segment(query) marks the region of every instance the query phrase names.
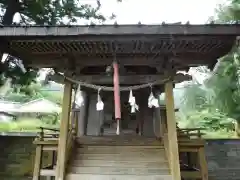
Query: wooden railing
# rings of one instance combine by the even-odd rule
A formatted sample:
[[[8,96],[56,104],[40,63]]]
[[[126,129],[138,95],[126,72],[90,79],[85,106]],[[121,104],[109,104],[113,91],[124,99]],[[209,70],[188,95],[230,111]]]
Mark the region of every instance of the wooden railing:
[[[57,154],[59,138],[59,129],[55,128],[52,128],[40,127],[40,131],[37,136],[33,143],[36,145],[36,151],[34,169],[33,176],[33,180],[39,180],[41,175],[42,176],[49,176],[47,177],[55,176],[56,172],[56,168]],[[65,166],[70,156],[72,154],[70,154],[74,144],[75,134],[75,130],[71,127],[68,132],[68,138],[66,148],[67,149],[66,153]],[[44,161],[43,157],[43,153],[46,153],[51,156],[51,160],[50,164],[45,164]]]
[[[204,180],[208,180],[208,175],[207,164],[205,154],[205,142],[202,138],[203,133],[200,131],[205,129],[201,128],[199,128],[183,129],[177,128],[178,133],[178,140],[180,159],[179,159],[181,167],[181,176],[184,180],[187,179],[197,180],[199,179]],[[173,166],[173,162],[170,157],[169,141],[167,131],[166,128],[163,137],[163,141],[167,159],[168,160],[170,171]]]
[[[208,179],[208,175],[207,164],[205,154],[205,150],[204,145],[205,147],[205,141],[201,137],[205,134],[200,131],[205,130],[204,128],[187,128],[183,129],[181,128],[177,128],[178,130],[178,137],[179,151],[180,157],[181,171],[181,175],[183,179],[189,179],[198,180],[196,179],[206,180]]]
[[[203,135],[204,135],[206,134],[201,131],[206,129],[202,128],[177,128],[178,132],[178,138],[182,138],[197,139],[201,139]]]
[[[56,158],[56,154],[58,143],[59,130],[57,129],[40,127],[40,131],[37,136],[33,143],[36,145],[36,150],[35,159],[33,176],[33,180],[39,180],[40,178],[40,176],[45,176],[53,174],[54,175],[55,164]],[[48,153],[48,155],[52,156],[50,164],[46,164],[44,163],[43,154],[44,151]]]
[[[181,175],[183,179],[191,179],[195,180],[199,179],[204,180],[208,180],[208,172],[206,159],[205,150],[204,145],[205,147],[205,141],[200,139],[186,139],[184,140],[182,139],[178,141],[179,145],[180,158],[181,170]]]

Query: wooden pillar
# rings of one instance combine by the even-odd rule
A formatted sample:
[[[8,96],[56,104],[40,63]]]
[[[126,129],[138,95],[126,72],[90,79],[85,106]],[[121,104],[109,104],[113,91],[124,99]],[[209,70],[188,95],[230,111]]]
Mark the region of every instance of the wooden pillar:
[[[86,128],[87,124],[86,126],[87,122],[86,123],[87,111],[86,113],[88,105],[87,98],[87,93],[84,91],[82,91],[82,95],[84,100],[84,102],[83,106],[81,106],[78,113],[77,114],[77,129],[78,131],[77,136],[80,137],[86,134]]]
[[[115,60],[113,63],[114,74],[113,76],[114,92],[114,99],[115,115],[115,119],[117,122],[117,127],[116,134],[119,135],[120,133],[120,125],[121,121],[120,123],[121,117],[121,105],[120,94],[119,77],[119,69],[118,64]]]
[[[167,132],[168,142],[169,154],[169,158],[171,173],[172,175],[174,180],[181,180],[180,167],[179,158],[179,154],[177,136],[176,124],[174,107],[173,88],[173,83],[171,82],[167,82],[165,85],[165,101],[166,105],[167,125]]]
[[[202,147],[199,149],[198,156],[199,161],[201,176],[202,176],[202,180],[208,180],[208,171],[206,158],[205,151],[204,147]]]
[[[42,145],[37,145],[36,149],[35,160],[34,169],[33,176],[33,180],[39,180],[40,178],[41,163],[42,159]]]
[[[70,115],[71,107],[72,87],[72,84],[68,81],[65,80],[64,93],[62,107],[62,117],[60,127],[60,131],[58,147],[57,164],[56,171],[56,175],[55,179],[58,180],[64,180],[65,170],[66,149],[68,132],[69,126]]]

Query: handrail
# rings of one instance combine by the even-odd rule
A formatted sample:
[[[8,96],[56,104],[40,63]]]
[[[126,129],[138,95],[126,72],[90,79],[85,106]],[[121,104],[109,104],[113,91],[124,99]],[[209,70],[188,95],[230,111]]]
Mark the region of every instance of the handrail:
[[[179,128],[180,130],[185,131],[193,131],[202,130],[206,130],[206,128]]]
[[[44,127],[40,126],[39,129],[44,130],[42,131],[47,130],[58,132],[60,132],[60,129],[58,128],[52,128]]]
[[[43,169],[43,167],[41,167],[41,162],[43,157],[42,155],[43,151],[53,151],[53,157],[56,155],[56,151],[60,150],[59,149],[59,145],[60,139],[59,138],[60,133],[61,133],[59,128],[43,127],[41,126],[37,128],[41,131],[37,133],[37,136],[33,143],[37,145],[37,151],[39,151],[35,154],[39,154],[36,160],[35,161],[34,176],[34,180],[39,180],[40,175],[40,171],[42,173],[47,169]],[[67,167],[67,163],[70,158],[71,153],[74,145],[74,142],[75,136],[77,132],[77,122],[73,123],[69,123],[69,127],[67,133],[67,137],[66,141],[67,141],[64,147],[65,151],[65,155],[62,160],[61,163],[61,167],[65,168]],[[52,163],[51,167],[54,169],[48,169],[48,171],[52,171],[55,175],[58,168],[59,167],[55,168]],[[56,158],[53,158],[53,162],[55,162]],[[42,175],[44,176],[45,175],[41,174]],[[58,162],[57,165],[58,167]]]
[[[205,130],[205,128],[177,128],[178,134],[178,136],[179,138],[184,137],[190,139],[194,137],[196,138],[200,138],[204,135],[206,134],[204,133],[202,133],[201,130]],[[195,132],[196,131],[198,132]]]
[[[37,135],[36,139],[40,140],[44,140],[44,138],[58,138],[59,134],[60,133],[55,130],[57,129],[47,128],[39,127],[40,130],[41,131],[37,133]],[[47,133],[43,130],[49,130],[54,132],[47,132]]]
[[[42,140],[44,140],[44,138],[58,138],[59,136],[60,130],[57,128],[40,127],[39,127],[37,128],[40,129],[40,132],[37,133],[37,139]],[[71,127],[70,126],[69,131],[73,131],[71,132],[75,133],[74,129]],[[54,131],[52,132],[46,132],[45,130],[50,131]]]

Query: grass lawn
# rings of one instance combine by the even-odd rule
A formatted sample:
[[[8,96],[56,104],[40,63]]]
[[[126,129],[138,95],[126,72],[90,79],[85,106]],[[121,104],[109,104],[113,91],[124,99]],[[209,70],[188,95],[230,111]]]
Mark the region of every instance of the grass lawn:
[[[45,123],[41,120],[33,118],[23,118],[25,119],[20,119],[14,122],[4,122],[0,123],[0,132],[35,132],[39,131],[39,127],[58,127],[58,125],[50,125]]]
[[[203,132],[207,134],[204,136],[204,138],[209,139],[228,139],[235,138],[235,135],[233,131],[228,132],[225,130],[221,130],[217,131],[207,131]]]

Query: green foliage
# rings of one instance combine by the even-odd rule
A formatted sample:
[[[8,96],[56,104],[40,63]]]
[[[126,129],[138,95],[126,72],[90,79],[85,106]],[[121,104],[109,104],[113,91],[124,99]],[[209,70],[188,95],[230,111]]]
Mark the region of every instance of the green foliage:
[[[240,19],[240,1],[238,0],[229,0],[224,4],[219,4],[216,9],[215,16],[211,17],[210,17],[209,21],[215,21],[217,23],[234,23],[239,21]]]
[[[57,104],[61,105],[62,103],[63,96],[63,92],[59,92],[47,91],[40,91],[40,95],[44,98],[49,100]]]
[[[39,131],[39,127],[50,127],[55,128],[59,127],[59,121],[58,116],[45,116],[41,119],[35,118],[20,118],[16,121],[12,122],[1,122],[0,125],[0,132],[37,132]],[[58,119],[53,119],[56,118]]]
[[[209,131],[216,131],[220,130],[231,131],[234,129],[234,119],[228,117],[224,114],[220,112],[216,111],[217,112],[209,111],[206,109],[207,110],[195,111],[189,112],[188,114],[184,116],[180,115],[179,121],[179,125],[182,127],[187,128],[191,128],[198,127],[207,129]]]
[[[24,119],[14,122],[8,122],[0,123],[0,131],[6,132],[10,132],[27,131],[38,131],[38,127],[42,126],[43,124],[40,120],[32,118],[33,119]]]
[[[62,92],[46,91],[41,89],[45,87],[44,86],[38,83],[32,83],[28,86],[14,85],[12,89],[11,87],[6,94],[2,97],[2,99],[10,101],[19,102],[23,102],[21,103],[27,102],[41,98],[44,98],[57,104],[61,104],[62,102],[62,97],[63,93]]]
[[[180,120],[184,127],[201,127],[205,128],[210,131],[217,131],[221,130],[228,131],[233,131],[234,129],[233,123],[237,120],[240,120],[240,102],[239,71],[240,73],[239,65],[240,59],[239,55],[235,52],[228,55],[219,60],[219,64],[218,65],[210,77],[206,80],[204,84],[202,85],[195,84],[189,87],[185,90],[184,95],[182,106],[180,108]]]
[[[219,65],[209,80],[207,81],[206,86],[210,89],[209,93],[211,93],[211,104],[214,109],[217,109],[226,114],[230,117],[236,119],[240,119],[240,87],[239,83],[240,71],[240,65],[239,67],[240,59],[239,53],[240,52],[236,51],[234,53],[230,53],[230,54],[220,59]]]
[[[181,109],[182,112],[187,113],[189,111],[194,111],[196,109],[201,110],[205,108],[206,107],[206,103],[205,103],[207,100],[206,95],[206,91],[203,86],[201,86],[197,84],[194,84],[184,90],[183,103],[183,105]]]
[[[185,92],[184,96],[184,100],[180,109],[180,113],[179,117],[180,124],[184,127],[202,127],[207,128],[208,135],[212,137],[216,137],[216,132],[221,132],[230,137],[234,134],[232,133],[234,129],[233,124],[236,121],[240,121],[240,53],[239,48],[235,47],[232,52],[225,56],[220,59],[217,65],[214,70],[211,74],[210,78],[202,85],[194,85],[188,88]],[[240,0],[230,0],[228,4],[219,5],[216,10],[216,16],[209,19],[213,20],[218,23],[234,23],[240,20]]]
[[[46,125],[50,125],[51,126],[53,125],[56,126],[54,125],[58,126],[59,124],[60,116],[58,114],[44,115],[45,114],[41,115],[37,118],[40,118],[42,122]]]
[[[0,0],[0,7],[2,11],[6,10],[2,17],[3,19],[3,24],[12,24],[13,20],[9,12],[11,11],[14,16],[18,12],[23,20],[19,23],[29,25],[29,24],[46,25],[52,25],[65,24],[76,23],[80,19],[94,20],[95,18],[101,22],[106,19],[99,11],[102,4],[98,1],[96,8],[88,4],[83,4],[81,0],[72,0],[68,1],[64,0],[28,0],[24,1],[16,0]]]

